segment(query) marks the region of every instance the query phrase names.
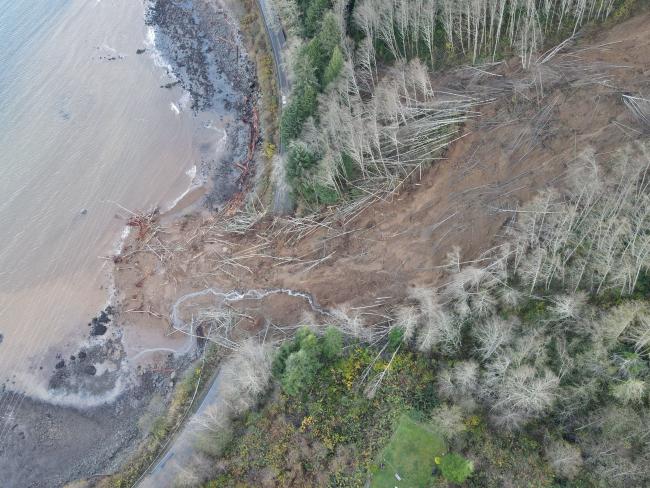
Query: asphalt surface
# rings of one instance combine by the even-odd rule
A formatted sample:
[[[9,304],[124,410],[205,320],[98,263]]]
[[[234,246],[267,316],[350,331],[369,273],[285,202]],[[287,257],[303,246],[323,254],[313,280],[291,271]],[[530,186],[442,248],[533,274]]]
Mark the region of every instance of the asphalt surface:
[[[290,85],[287,74],[287,70],[282,60],[282,50],[286,43],[286,37],[279,20],[269,7],[268,0],[257,0],[258,6],[264,21],[267,33],[270,40],[276,69],[277,81],[280,93],[280,118],[282,110],[288,99],[290,92]],[[276,176],[273,200],[273,210],[275,214],[285,215],[291,213],[294,207],[294,203],[291,194],[291,190],[287,182],[284,172]],[[280,133],[279,154],[283,155],[285,151],[285,145]]]
[[[274,60],[276,67],[276,74],[281,96],[281,106],[283,106],[290,92],[290,86],[287,75],[287,71],[282,61],[281,53],[286,43],[286,38],[279,21],[275,15],[271,11],[268,6],[268,0],[257,0],[260,12],[261,12],[269,38],[271,42]]]
[[[214,378],[210,387],[203,397],[195,413],[187,418],[189,419],[176,436],[169,447],[155,465],[137,486],[144,488],[163,488],[172,486],[178,477],[190,463],[195,452],[197,436],[199,432],[199,427],[191,422],[192,418],[200,416],[211,406],[218,406],[222,400],[220,398],[221,375],[219,371]]]

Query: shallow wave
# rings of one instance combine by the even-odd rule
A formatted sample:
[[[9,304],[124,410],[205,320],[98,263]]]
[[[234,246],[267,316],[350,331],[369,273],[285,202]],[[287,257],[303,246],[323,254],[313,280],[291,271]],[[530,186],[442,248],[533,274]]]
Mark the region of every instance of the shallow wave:
[[[174,73],[171,64],[166,59],[160,50],[157,48],[156,41],[157,34],[154,26],[147,26],[144,44],[154,63],[157,67],[165,69],[166,75],[174,81],[178,81]]]
[[[33,384],[30,388],[26,389],[25,394],[30,398],[47,403],[65,407],[86,408],[91,408],[115,402],[118,398],[132,383],[128,373],[126,372],[117,377],[114,385],[111,389],[99,394],[73,392],[57,391],[52,390],[39,383],[35,383],[23,375],[20,375],[23,382]]]

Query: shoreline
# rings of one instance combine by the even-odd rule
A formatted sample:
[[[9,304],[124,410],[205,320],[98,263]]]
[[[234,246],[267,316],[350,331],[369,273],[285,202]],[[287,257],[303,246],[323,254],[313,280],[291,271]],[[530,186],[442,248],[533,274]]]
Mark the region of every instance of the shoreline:
[[[24,441],[9,432],[2,449],[3,453],[38,453],[44,446],[34,442],[40,437],[49,435],[53,426],[36,415],[44,410],[60,427],[74,425],[79,414],[106,419],[95,427],[111,431],[110,441],[94,447],[92,441],[100,432],[93,434],[83,425],[55,443],[62,456],[74,446],[84,449],[82,463],[71,464],[53,455],[51,464],[25,473],[20,466],[26,462],[23,455],[9,456],[14,459],[5,468],[9,476],[18,475],[21,482],[42,486],[43,479],[64,483],[94,475],[99,470],[115,471],[129,456],[129,452],[150,430],[136,428],[135,424],[172,401],[176,371],[185,371],[194,358],[195,345],[181,351],[149,344],[148,348],[129,357],[127,329],[138,329],[132,323],[139,315],[123,304],[114,264],[126,253],[135,235],[127,221],[112,245],[113,254],[104,261],[111,268],[102,287],[106,292],[106,304],[89,323],[89,331],[79,330],[86,338],[72,338],[50,346],[56,350],[56,364],[51,373],[42,372],[51,378],[35,397],[19,394],[23,399],[15,410],[16,422],[35,434]],[[220,208],[244,189],[238,163],[249,157],[251,142],[251,122],[258,96],[254,70],[237,32],[237,64],[218,53],[228,49],[215,40],[212,55],[190,41],[200,37],[195,29],[207,29],[216,37],[232,28],[228,13],[214,5],[201,4],[211,12],[202,12],[208,20],[194,24],[197,15],[183,17],[174,4],[165,0],[153,3],[154,9],[159,7],[157,29],[175,31],[180,38],[163,40],[165,50],[149,45],[139,55],[149,50],[154,63],[167,61],[168,75],[191,97],[185,110],[192,110],[198,132],[194,142],[201,145],[201,159],[192,164],[189,185],[168,204],[164,203],[158,218],[175,222],[188,213],[195,215]],[[14,395],[9,383],[2,392],[6,395]],[[180,68],[188,58],[194,69]],[[145,14],[150,15],[150,3],[145,5]],[[125,220],[134,216],[121,215]]]
[[[264,165],[249,167],[260,152],[257,106],[260,90],[249,84],[232,104],[226,99],[241,86],[233,83],[225,98],[233,118],[224,122],[223,157],[217,157],[214,145],[206,149],[218,162],[193,165],[190,184],[172,203],[145,213],[130,213],[118,242],[118,251],[105,261],[112,284],[107,289],[111,301],[90,321],[83,345],[59,356],[46,393],[48,400],[26,397],[4,446],[0,441],[0,472],[7,472],[9,486],[47,486],[72,482],[76,486],[136,486],[155,467],[184,459],[172,449],[214,385],[220,361],[237,340],[256,335],[263,344],[273,340],[273,327],[278,329],[277,339],[291,337],[295,326],[306,323],[319,327],[335,322],[370,341],[374,330],[384,335],[395,310],[414,297],[412,290],[436,287],[447,280],[449,254],[462,242],[462,257],[468,264],[480,261],[487,246],[499,241],[510,217],[492,210],[513,202],[518,208],[535,198],[536,190],[558,182],[566,173],[578,140],[597,154],[609,154],[622,144],[614,123],[629,123],[630,115],[610,87],[597,89],[598,108],[591,110],[594,94],[584,85],[567,92],[573,81],[558,78],[545,85],[548,92],[541,100],[573,100],[575,110],[558,110],[549,121],[542,144],[537,144],[537,134],[529,130],[540,109],[532,85],[516,102],[508,88],[480,109],[481,119],[470,120],[440,162],[423,171],[416,183],[404,185],[393,199],[374,202],[351,217],[327,216],[315,222],[301,222],[293,228],[290,219],[269,218],[268,205],[239,212],[257,182]],[[436,89],[480,90],[492,87],[490,79],[477,80],[466,74],[442,73],[431,81]],[[506,60],[493,73],[509,86],[520,86],[529,78]],[[238,317],[235,325],[206,343],[220,311],[227,309]],[[611,78],[625,87],[644,88],[644,83],[633,71],[611,71]],[[604,58],[613,63],[635,43],[625,39]],[[162,0],[175,13],[166,20],[175,28],[179,6],[172,0]],[[529,134],[517,151],[509,146],[513,134]],[[510,121],[495,128],[483,120]],[[588,53],[586,60],[599,60],[600,53]],[[176,53],[178,63],[192,53]],[[190,28],[182,36],[197,37]],[[196,121],[206,122],[197,109]],[[478,150],[484,162],[473,160]],[[192,87],[199,94],[202,83]],[[224,95],[214,92],[216,102]]]
[[[245,137],[253,132],[248,118],[255,115],[254,105],[258,95],[255,82],[248,80],[255,77],[252,65],[248,60],[242,39],[237,39],[242,46],[237,52],[240,60],[234,70],[228,63],[217,56],[197,62],[194,71],[178,69],[186,57],[194,58],[196,50],[186,50],[187,39],[198,37],[192,28],[192,22],[185,24],[185,38],[176,39],[165,33],[165,29],[179,32],[179,13],[174,4],[166,1],[151,0],[145,6],[145,22],[147,26],[146,49],[155,65],[164,69],[171,80],[183,90],[182,99],[188,98],[195,118],[206,129],[224,132],[215,143],[213,164],[198,161],[185,173],[191,178],[186,189],[170,202],[150,211],[156,212],[158,221],[172,222],[184,215],[197,215],[204,211],[210,212],[230,203],[232,197],[249,190],[241,177],[232,180],[239,169],[238,160],[244,153],[249,160],[252,156],[250,146]],[[115,284],[115,269],[109,271],[110,279],[107,307],[120,308],[119,295],[120,291]],[[132,234],[128,222],[122,231],[114,257],[120,260]],[[221,105],[218,95],[223,94],[224,80],[232,89],[227,95],[236,94],[234,102],[226,97]],[[146,351],[173,351],[173,348],[163,346],[144,349],[130,359],[134,360]],[[218,64],[223,80],[203,76],[205,71],[214,70]],[[230,120],[221,127],[213,127],[214,116],[222,118],[227,115]],[[166,37],[165,46],[159,46],[155,40]],[[221,10],[227,23],[228,11],[216,9]],[[222,86],[212,92],[215,86]],[[187,355],[188,349],[180,355]],[[225,176],[227,181],[219,181]],[[173,356],[179,355],[177,350]],[[189,109],[186,105],[183,110]]]

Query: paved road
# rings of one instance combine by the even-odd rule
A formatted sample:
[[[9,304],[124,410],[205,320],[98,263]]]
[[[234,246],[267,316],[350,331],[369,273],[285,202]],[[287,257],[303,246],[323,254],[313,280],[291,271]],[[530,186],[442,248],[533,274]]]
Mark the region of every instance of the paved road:
[[[281,54],[286,42],[286,38],[281,26],[278,18],[271,10],[268,4],[268,0],[257,0],[260,11],[262,15],[271,44],[276,67],[276,71],[281,97],[281,107],[289,95],[290,89],[290,85],[287,76],[287,70],[283,63]]]
[[[164,488],[174,486],[174,482],[191,461],[196,449],[197,432],[197,426],[188,420],[186,425],[182,427],[178,434],[173,440],[170,446],[164,453],[157,463],[137,486],[141,488]],[[218,371],[209,389],[202,398],[196,411],[189,419],[199,416],[213,405],[218,406],[222,400],[220,399],[221,373]]]
[[[287,75],[287,70],[282,60],[281,54],[286,42],[286,38],[278,18],[272,11],[268,4],[269,0],[257,0],[258,5],[264,21],[268,36],[271,42],[274,60],[276,68],[277,81],[280,93],[280,116],[284,105],[288,99],[290,92],[290,84]],[[294,205],[291,195],[291,191],[284,174],[276,177],[274,193],[273,209],[274,213],[284,215],[292,212]],[[279,152],[281,156],[285,152],[285,147],[280,134]]]

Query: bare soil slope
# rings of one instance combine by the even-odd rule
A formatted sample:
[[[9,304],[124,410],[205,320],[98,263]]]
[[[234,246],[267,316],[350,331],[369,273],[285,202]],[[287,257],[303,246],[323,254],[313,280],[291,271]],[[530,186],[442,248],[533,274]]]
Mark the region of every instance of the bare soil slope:
[[[142,242],[133,241],[117,268],[117,284],[121,294],[123,317],[125,331],[146,330],[148,339],[169,333],[171,306],[180,295],[210,287],[229,290],[285,288],[307,292],[324,308],[369,307],[359,311],[381,313],[383,308],[403,300],[412,286],[435,285],[441,277],[440,266],[453,245],[461,246],[464,261],[477,258],[500,238],[512,211],[545,187],[559,185],[574,160],[585,150],[593,152],[599,161],[607,161],[608,155],[621,145],[645,135],[644,128],[624,104],[622,94],[646,96],[650,93],[650,15],[642,14],[608,30],[602,28],[564,46],[561,51],[541,57],[532,69],[525,73],[516,59],[490,66],[458,70],[433,80],[434,88],[493,98],[481,108],[481,116],[461,129],[461,138],[451,145],[445,159],[437,161],[416,180],[407,183],[401,194],[390,196],[354,214],[330,214],[329,219],[293,225],[287,220],[262,219],[249,229],[233,233],[234,221],[197,214],[179,219],[163,219],[161,231]],[[267,299],[250,313],[251,325],[293,323],[307,308],[304,302],[276,295]]]

